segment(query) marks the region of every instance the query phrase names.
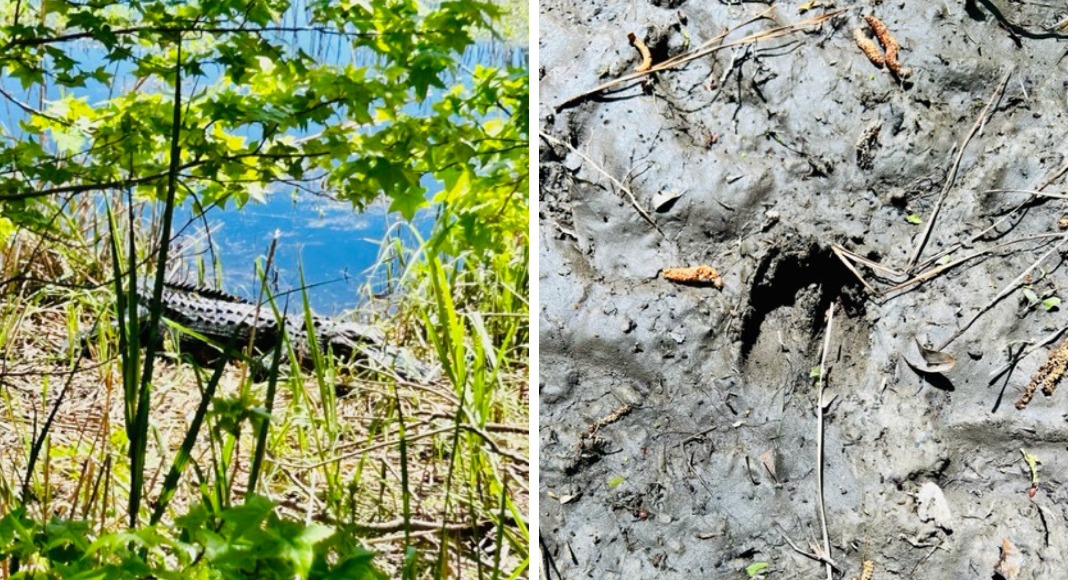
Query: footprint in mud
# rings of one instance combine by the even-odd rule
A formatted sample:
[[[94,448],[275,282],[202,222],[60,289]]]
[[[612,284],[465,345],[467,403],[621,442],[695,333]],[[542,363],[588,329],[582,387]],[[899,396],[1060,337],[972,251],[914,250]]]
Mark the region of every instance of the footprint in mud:
[[[826,313],[832,303],[838,303],[838,309],[833,330],[833,343],[841,346],[841,360],[847,363],[869,347],[870,322],[866,318],[864,289],[856,278],[836,258],[831,250],[811,239],[791,235],[785,242],[770,248],[760,260],[749,291],[749,299],[739,332],[740,350],[737,354],[741,367],[751,383],[759,385],[777,386],[794,373],[806,371],[818,363],[821,336],[826,326]],[[847,372],[856,365],[846,364],[840,371]]]

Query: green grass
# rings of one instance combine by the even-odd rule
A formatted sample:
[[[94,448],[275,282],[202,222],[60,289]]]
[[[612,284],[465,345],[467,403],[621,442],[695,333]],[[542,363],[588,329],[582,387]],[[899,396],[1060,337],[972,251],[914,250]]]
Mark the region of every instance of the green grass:
[[[150,242],[160,233],[141,229],[140,210],[121,198],[110,204],[113,216],[85,208],[55,207],[63,234],[48,239],[21,231],[0,249],[0,354],[6,360],[0,390],[0,420],[12,427],[0,441],[0,577],[67,578],[215,578],[511,578],[527,576],[529,539],[527,527],[528,267],[526,248],[490,260],[476,255],[446,256],[435,251],[435,238],[407,248],[395,236],[385,241],[375,280],[393,289],[393,302],[383,306],[368,283],[364,305],[391,338],[442,370],[436,381],[414,382],[368,360],[340,360],[313,347],[311,370],[301,370],[294,342],[287,339],[261,359],[268,370],[265,377],[240,359],[203,369],[182,360],[169,338],[160,351],[142,343],[136,300],[146,301],[151,311],[158,296],[133,296],[131,273],[155,262]],[[282,299],[265,283],[261,289],[264,318],[307,306],[306,291]],[[79,332],[95,324],[98,332],[90,336],[90,357],[70,356]],[[260,265],[261,281],[270,279],[270,260]]]

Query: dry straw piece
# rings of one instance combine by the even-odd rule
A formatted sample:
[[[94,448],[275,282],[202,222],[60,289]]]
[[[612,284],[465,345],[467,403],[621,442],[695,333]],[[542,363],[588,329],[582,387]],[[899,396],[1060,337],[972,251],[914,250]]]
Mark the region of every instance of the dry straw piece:
[[[1034,375],[1030,383],[1015,405],[1018,410],[1026,407],[1033,397],[1035,391],[1041,386],[1043,394],[1048,396],[1053,394],[1058,383],[1068,368],[1068,339],[1056,347],[1050,354],[1047,360]]]
[[[885,59],[874,41],[868,37],[862,29],[858,28],[854,34],[855,41],[858,46],[871,62],[877,67],[882,68],[885,63]]]
[[[711,283],[717,288],[723,288],[723,281],[716,269],[706,265],[682,268],[668,268],[663,270],[663,275],[666,279],[677,282],[690,283]]]
[[[906,78],[912,74],[911,69],[906,68],[901,65],[897,58],[899,49],[899,45],[882,21],[872,15],[866,15],[864,18],[874,32],[885,52],[885,61],[888,68],[896,75],[900,78]]]
[[[638,37],[631,31],[628,35],[628,39],[632,45],[638,50],[642,58],[641,64],[635,68],[635,72],[645,72],[652,68],[652,56],[647,46],[642,39]]]

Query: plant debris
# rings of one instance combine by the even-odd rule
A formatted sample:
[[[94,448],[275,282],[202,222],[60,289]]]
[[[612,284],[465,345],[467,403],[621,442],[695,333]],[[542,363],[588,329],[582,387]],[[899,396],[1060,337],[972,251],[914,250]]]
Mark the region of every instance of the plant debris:
[[[862,564],[861,575],[853,580],[872,580],[875,566],[874,561],[870,560],[863,560]]]
[[[1038,484],[1038,465],[1043,462],[1037,457],[1027,452],[1025,449],[1021,448],[1020,451],[1029,468],[1031,477],[1031,490],[1037,490]],[[1033,497],[1033,492],[1030,496]]]
[[[952,355],[927,348],[922,344],[918,338],[914,338],[917,347],[923,362],[919,364],[910,362],[909,364],[915,368],[925,373],[938,374],[942,374],[951,371],[955,366],[956,360]]]
[[[911,69],[903,67],[898,60],[899,45],[895,38],[891,35],[885,24],[873,15],[866,15],[864,18],[874,32],[885,52],[885,63],[887,67],[893,74],[902,79],[909,77],[912,73]],[[855,34],[855,40],[871,61],[878,66],[883,66],[874,60],[860,40],[861,37],[868,38],[862,34]],[[869,48],[875,48],[872,44]]]
[[[1030,383],[1015,405],[1017,409],[1024,409],[1032,399],[1035,391],[1041,386],[1043,394],[1051,396],[1066,370],[1068,370],[1068,339],[1052,350],[1047,360],[1039,369],[1032,378]]]
[[[627,35],[631,45],[635,47],[641,55],[642,61],[640,65],[634,69],[637,72],[647,72],[652,66],[652,56],[647,46],[643,40],[635,35],[632,31]]]
[[[875,42],[865,34],[861,28],[857,28],[854,33],[854,38],[857,45],[872,63],[878,68],[883,68],[885,64],[885,59]]]
[[[716,269],[706,265],[693,267],[669,268],[663,270],[663,277],[669,280],[682,283],[688,283],[711,284],[717,288],[722,288],[724,283],[720,275]]]
[[[856,144],[856,159],[858,168],[865,170],[871,170],[874,166],[875,150],[880,146],[879,139],[882,123],[880,119],[876,119],[863,131]],[[863,33],[858,29],[858,34],[863,37]]]
[[[999,560],[994,567],[994,573],[1004,580],[1016,580],[1023,563],[1023,556],[1007,537],[1003,537],[1001,547],[1001,552]]]
[[[835,5],[834,2],[820,1],[813,0],[806,3],[798,7],[798,11],[802,14],[807,11],[819,8],[825,8],[829,9],[834,8]]]

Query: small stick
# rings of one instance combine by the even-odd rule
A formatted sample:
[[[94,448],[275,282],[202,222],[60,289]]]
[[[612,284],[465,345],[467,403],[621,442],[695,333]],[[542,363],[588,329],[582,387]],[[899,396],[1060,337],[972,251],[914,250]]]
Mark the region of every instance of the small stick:
[[[632,205],[646,221],[650,223],[662,236],[666,236],[648,212],[640,206],[633,192],[622,183],[599,166],[590,158],[568,143],[559,140],[539,130],[539,135],[544,139],[552,143],[566,147],[587,162],[598,172],[605,176],[614,184],[626,193]]]
[[[824,440],[824,392],[826,368],[826,362],[829,349],[835,303],[832,302],[828,311],[824,342],[820,365],[820,374],[818,384],[817,435],[817,471],[818,501],[825,556],[829,559],[831,554],[826,519],[824,499],[823,472]],[[833,567],[828,560],[826,563],[827,580],[833,580]]]
[[[648,70],[652,67],[652,57],[650,51],[644,41],[632,32],[628,33],[628,40],[638,51],[642,59],[641,64],[635,68],[635,72],[644,72]]]
[[[874,294],[878,294],[878,291],[868,283],[855,267],[847,256],[835,245],[831,247],[834,253],[850,272],[852,272],[870,293]]]
[[[776,526],[784,539],[796,553],[800,555],[816,561],[831,566],[836,570],[840,568],[828,557],[821,556],[813,553],[802,550],[786,533],[782,526],[776,523]]]
[[[677,68],[689,62],[715,53],[722,49],[775,39],[815,26],[849,9],[845,8],[821,15],[793,24],[781,26],[749,35],[731,43],[715,45],[735,30],[765,17],[774,8],[770,8],[763,11],[755,17],[721,34],[691,50],[651,67],[647,70],[628,74],[568,98],[555,105],[554,110],[560,111],[584,99],[618,85],[632,81],[654,73]]]
[[[948,263],[926,271],[907,281],[887,289],[882,292],[883,295],[904,289],[917,283],[925,281],[932,278],[945,271],[953,268],[970,260],[990,254],[1002,248],[1019,243],[1041,239],[1054,238],[1062,238],[1065,234],[1058,233],[1056,234],[1041,234],[1022,238],[1001,243],[982,250],[977,251],[958,259]]]
[[[873,261],[847,249],[840,245],[834,244],[832,249],[843,254],[850,259],[893,277],[905,277],[907,274]]]
[[[1033,194],[1019,204],[1007,214],[985,229],[971,237],[968,243],[974,243],[996,228],[1003,223],[1018,211],[1036,199]],[[1063,176],[1068,170],[1068,163],[1066,163],[1042,184],[1037,191],[1042,191]],[[943,255],[947,255],[961,248],[965,245],[959,242],[925,261],[923,267],[927,266],[941,258]]]
[[[985,125],[988,111],[1000,98],[1002,92],[1006,85],[1011,74],[1011,70],[1006,73],[996,89],[993,95],[984,108],[969,132],[962,142],[956,158],[947,177],[937,202],[930,218],[908,264],[906,270],[912,271],[920,257],[939,214],[948,192],[954,185],[963,155],[970,141]]]
[[[1030,272],[1036,268],[1050,256],[1064,246],[1068,239],[1068,234],[1061,234],[1061,241],[1048,251],[1032,264],[1012,281],[977,313],[964,326],[959,329],[934,350],[938,351],[942,351],[953,341],[964,333],[980,317],[992,308],[1001,300],[1015,290]]]
[[[1059,329],[1049,334],[1042,338],[1030,348],[1013,358],[1010,362],[1005,364],[991,372],[989,376],[992,383],[995,380],[1002,374],[1008,370],[1019,361],[1056,340],[1068,329],[1068,325]]]
[[[984,194],[997,193],[1027,193],[1037,197],[1043,197],[1057,199],[1068,199],[1068,195],[1064,194],[1047,193],[1037,190],[1009,189],[992,189],[983,191]]]

